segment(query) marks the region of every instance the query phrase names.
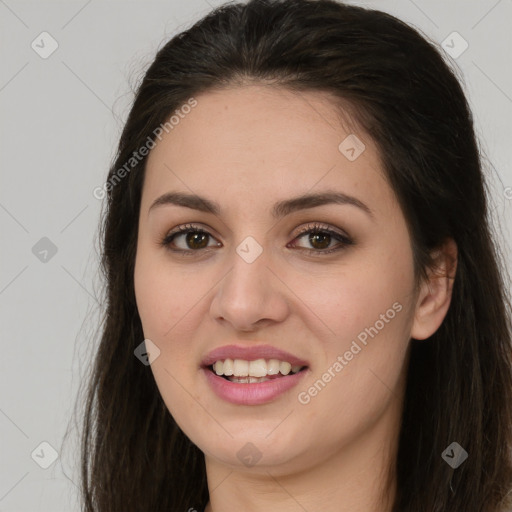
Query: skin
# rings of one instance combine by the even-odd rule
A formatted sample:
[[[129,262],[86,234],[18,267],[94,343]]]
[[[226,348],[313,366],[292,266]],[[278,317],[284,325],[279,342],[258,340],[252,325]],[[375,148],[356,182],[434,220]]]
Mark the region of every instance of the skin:
[[[396,487],[393,478],[387,486],[387,469],[395,458],[411,337],[422,341],[438,329],[450,304],[452,280],[447,269],[453,271],[456,248],[451,241],[437,253],[442,276],[435,275],[415,289],[410,236],[395,196],[385,179],[376,146],[365,133],[343,122],[334,114],[333,99],[324,93],[291,91],[262,84],[251,84],[196,95],[198,104],[149,153],[142,196],[135,273],[136,298],[145,336],[159,347],[161,353],[151,366],[157,386],[171,414],[189,438],[204,452],[210,493],[208,512],[252,511],[389,511]],[[255,406],[233,405],[215,396],[199,367],[202,359],[212,349],[232,343],[247,345],[268,343],[309,361],[308,375],[298,385],[269,403]],[[277,221],[270,214],[274,202],[327,189],[352,195],[372,209],[373,217],[354,205],[329,204],[294,212]],[[374,324],[397,302],[402,307],[329,383],[306,404],[299,402],[297,393],[307,391],[349,348],[360,333]],[[218,215],[175,205],[164,205],[148,210],[155,199],[171,190],[197,194],[219,203],[222,212]],[[178,224],[193,223],[211,233],[206,249],[192,249],[183,234],[174,240],[174,248],[188,249],[192,256],[182,256],[159,243]],[[355,243],[323,256],[324,245],[297,234],[313,222],[347,234]],[[337,147],[352,132],[367,146],[357,159],[350,162]],[[256,260],[249,264],[234,250],[249,235],[264,249]],[[236,454],[249,441],[262,455],[256,464],[247,468]],[[332,237],[328,250],[340,244]]]

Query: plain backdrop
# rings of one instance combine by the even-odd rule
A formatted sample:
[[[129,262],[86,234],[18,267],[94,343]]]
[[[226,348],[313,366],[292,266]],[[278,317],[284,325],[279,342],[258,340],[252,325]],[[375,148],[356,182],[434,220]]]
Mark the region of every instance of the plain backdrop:
[[[136,86],[156,52],[166,41],[223,2],[211,0],[126,1],[98,0],[61,2],[0,0],[0,158],[1,177],[0,200],[1,250],[0,299],[1,316],[0,431],[1,456],[0,483],[0,512],[78,511],[77,435],[72,416],[77,391],[95,347],[94,333],[100,314],[97,252],[95,247],[101,204],[93,195],[94,188],[103,185]],[[511,152],[512,130],[511,0],[442,0],[376,0],[351,3],[382,9],[413,25],[441,45],[447,39],[453,53],[464,52],[449,59],[459,70],[474,113],[492,196],[492,210],[510,272],[511,268],[512,187]],[[65,431],[72,432],[62,452]]]

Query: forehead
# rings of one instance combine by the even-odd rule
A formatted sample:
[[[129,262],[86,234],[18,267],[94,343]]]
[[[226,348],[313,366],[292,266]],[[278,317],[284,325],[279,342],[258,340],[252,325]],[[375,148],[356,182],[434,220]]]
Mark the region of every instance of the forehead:
[[[219,201],[260,199],[284,197],[328,188],[354,194],[363,194],[369,199],[373,193],[392,200],[392,194],[384,178],[377,148],[371,139],[352,122],[340,116],[340,110],[334,98],[323,92],[295,92],[269,85],[250,85],[207,92],[194,97],[198,104],[184,114],[168,133],[164,132],[162,138],[148,156],[143,194],[145,203],[168,189],[178,190],[214,197]]]
[[[195,97],[197,105],[179,119],[174,115],[175,124],[169,134],[164,134],[164,138],[172,139],[175,153],[185,143],[188,149],[194,148],[194,155],[200,157],[205,150],[210,154],[214,146],[229,149],[229,153],[217,154],[218,158],[234,156],[241,158],[245,155],[253,157],[257,154],[264,156],[273,155],[282,157],[314,152],[328,154],[337,149],[340,142],[353,132],[357,131],[360,138],[368,139],[354,123],[348,120],[348,113],[342,117],[339,114],[340,110],[331,95],[316,91],[298,92],[270,85],[247,85],[243,86],[210,91]],[[166,151],[161,143],[159,148],[151,152],[155,157]]]

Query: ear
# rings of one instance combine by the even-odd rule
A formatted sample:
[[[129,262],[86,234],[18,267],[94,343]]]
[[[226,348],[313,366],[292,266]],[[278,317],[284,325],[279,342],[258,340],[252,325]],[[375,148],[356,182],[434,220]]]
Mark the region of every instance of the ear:
[[[433,268],[428,269],[428,279],[423,281],[421,284],[416,305],[415,314],[410,337],[419,340],[425,339],[434,334],[442,323],[445,317],[450,305],[454,280],[457,266],[457,246],[453,239],[450,238],[445,241],[440,248],[436,249],[432,254],[434,261]]]

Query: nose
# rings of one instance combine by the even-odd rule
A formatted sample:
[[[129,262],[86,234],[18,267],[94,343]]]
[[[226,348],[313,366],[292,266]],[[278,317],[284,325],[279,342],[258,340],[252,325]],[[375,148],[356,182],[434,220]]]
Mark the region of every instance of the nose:
[[[214,320],[230,324],[233,329],[239,331],[253,331],[266,325],[281,322],[289,315],[289,303],[286,296],[286,287],[277,276],[278,272],[270,268],[270,261],[265,250],[252,262],[248,262],[234,250],[231,260],[232,266],[220,283],[212,300],[209,312]]]

